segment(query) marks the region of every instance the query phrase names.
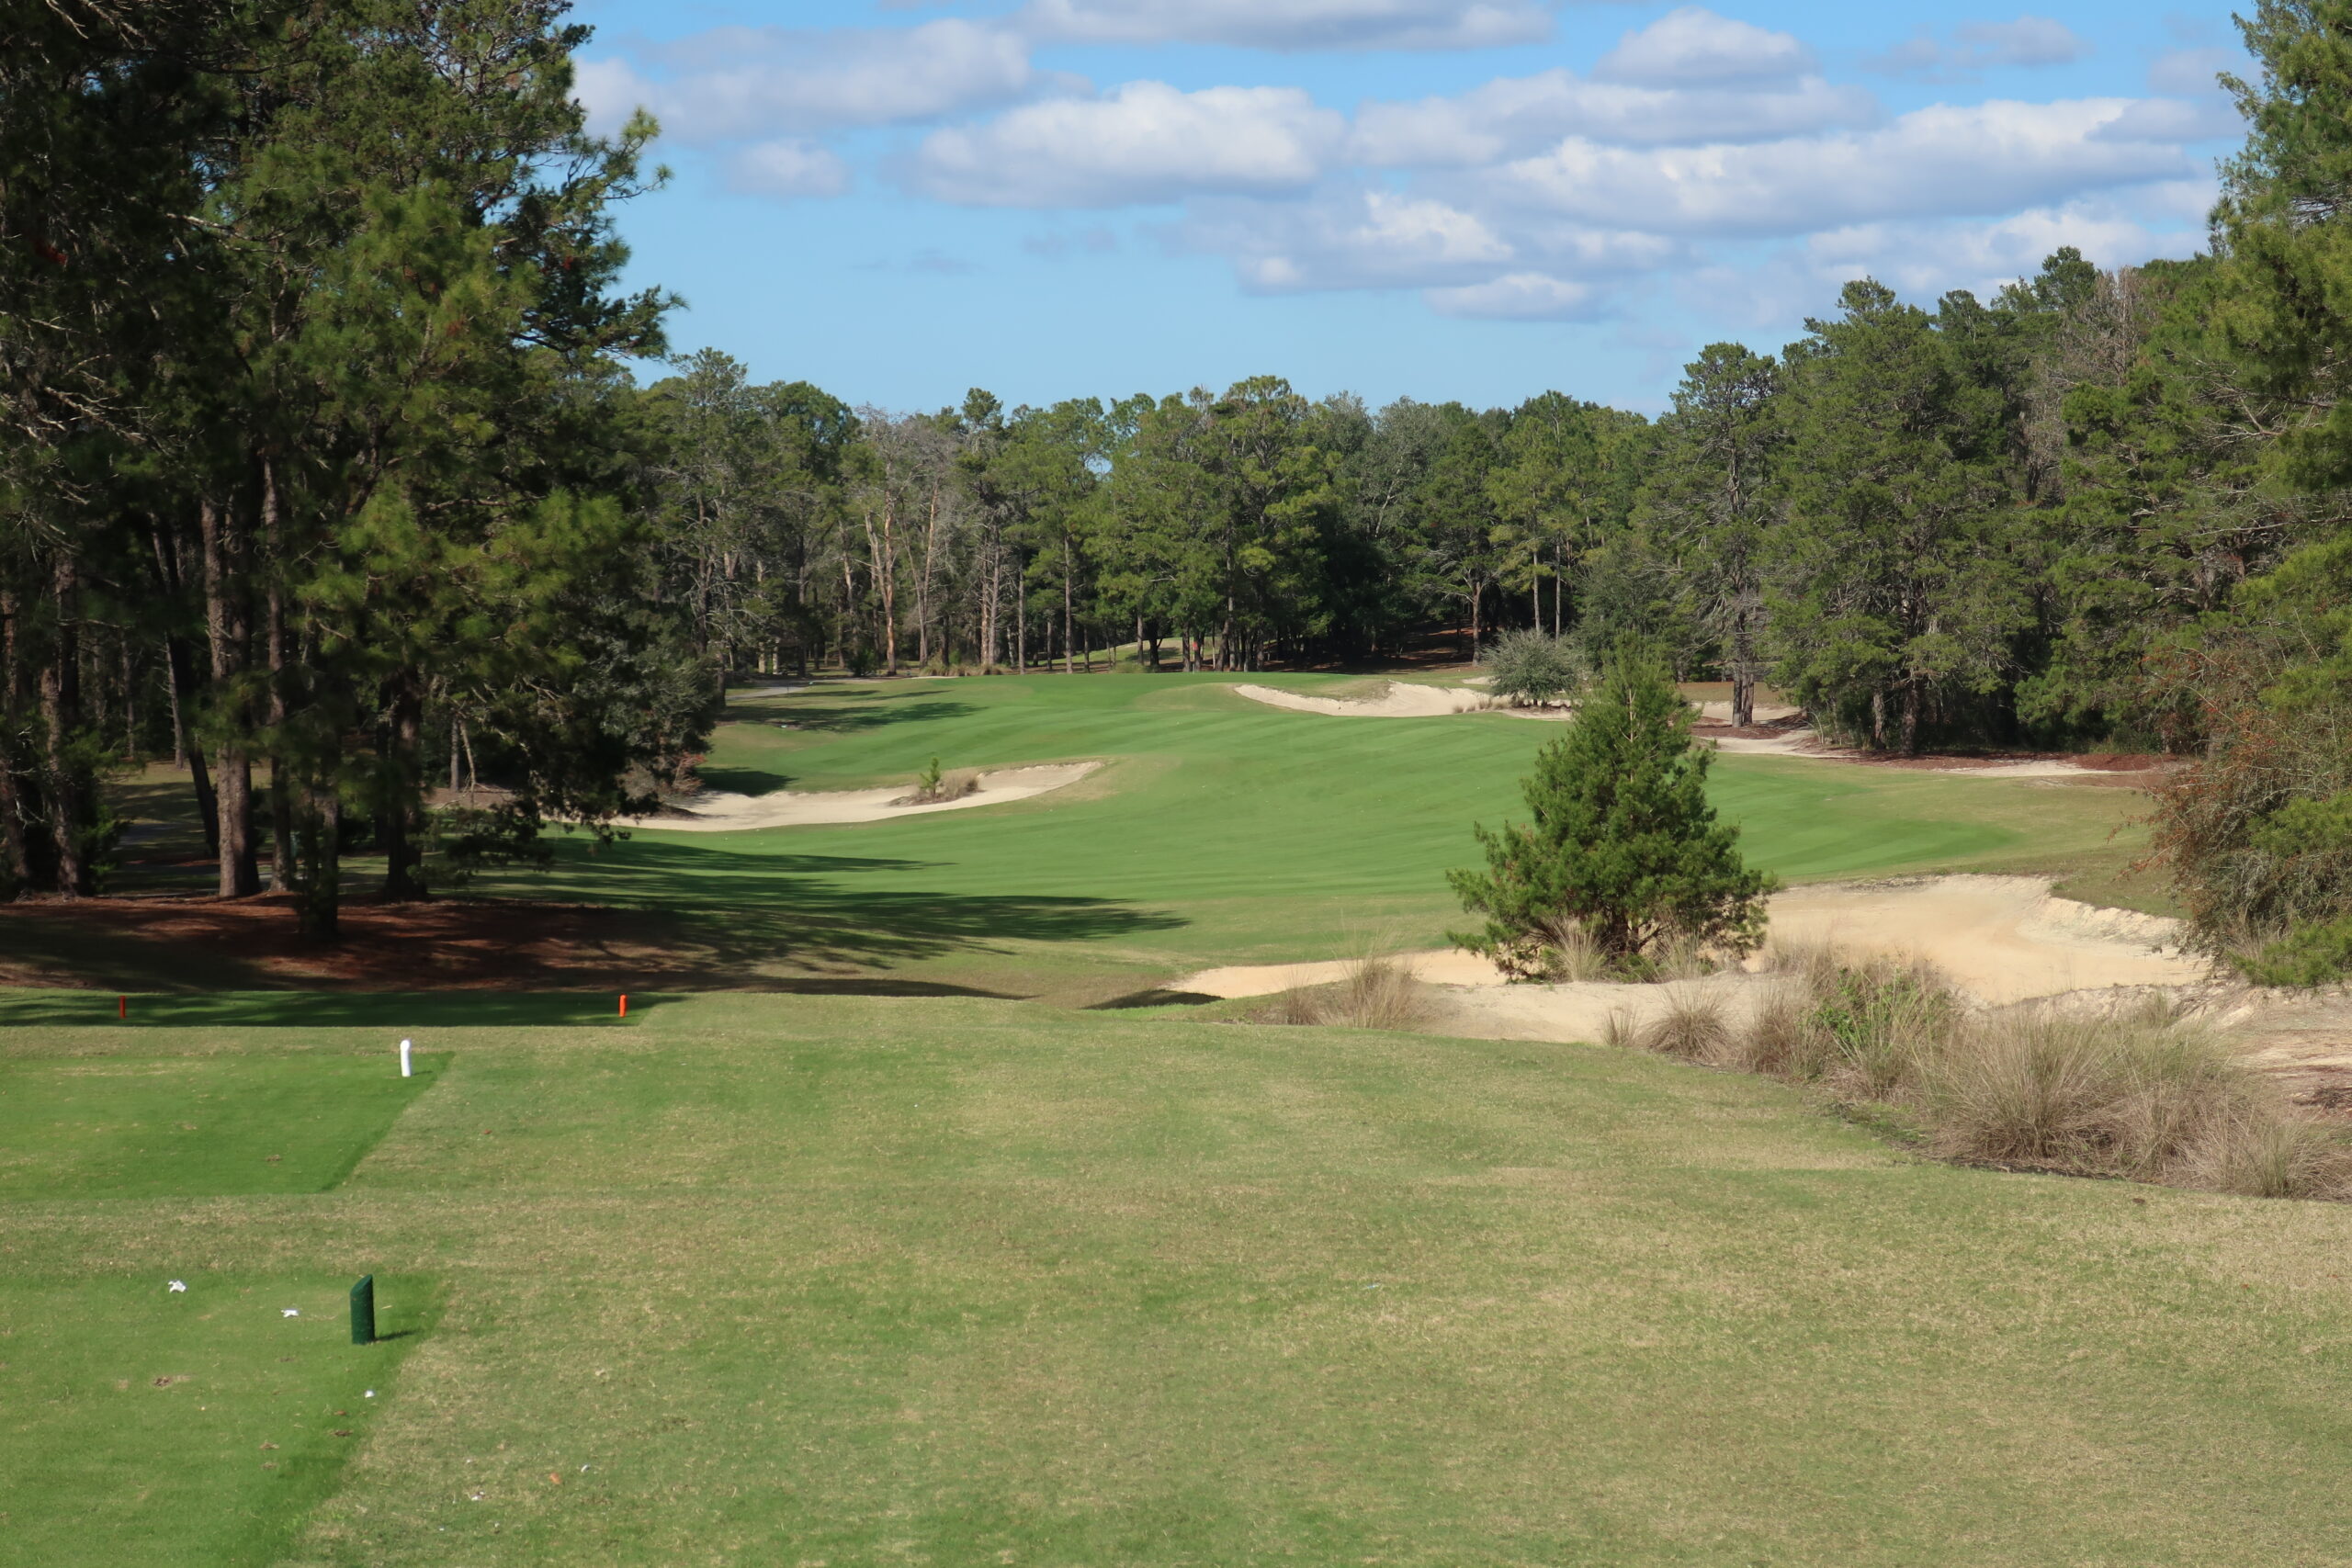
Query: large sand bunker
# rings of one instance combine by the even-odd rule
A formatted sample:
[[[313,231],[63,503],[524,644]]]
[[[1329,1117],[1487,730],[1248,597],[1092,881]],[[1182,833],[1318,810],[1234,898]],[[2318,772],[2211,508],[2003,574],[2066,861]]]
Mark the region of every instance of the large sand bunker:
[[[1345,716],[1409,717],[1440,716],[1492,709],[1502,705],[1495,699],[1480,692],[1392,682],[1379,696],[1363,700],[1312,696],[1255,684],[1236,684],[1232,689],[1238,694],[1267,705],[1297,711]]]
[[[859,823],[1001,804],[1038,795],[1077,782],[1102,764],[1092,761],[989,771],[978,774],[976,791],[954,800],[926,805],[899,805],[910,793],[906,786],[843,792],[778,792],[754,796],[716,791],[695,797],[685,815],[634,818],[628,824],[635,829],[695,832],[735,831],[793,826]]]
[[[2046,877],[1954,875],[1887,882],[1813,886],[1786,891],[1771,899],[1771,937],[1783,944],[1826,943],[1851,955],[1916,956],[1934,964],[1960,988],[1982,1003],[1998,1005],[2111,987],[2189,987],[2207,978],[2207,964],[2167,949],[2179,936],[2177,921],[2058,898]],[[1441,988],[1442,1027],[1470,1035],[1572,1041],[1599,1039],[1613,1016],[1640,1026],[1692,985],[1717,995],[1736,1019],[1769,989],[1749,974],[1729,973],[1676,986],[1615,984],[1507,985],[1492,965],[1465,953],[1430,952],[1402,956],[1415,976]],[[1216,968],[1175,982],[1174,988],[1226,998],[1256,997],[1344,978],[1349,961],[1329,963]]]

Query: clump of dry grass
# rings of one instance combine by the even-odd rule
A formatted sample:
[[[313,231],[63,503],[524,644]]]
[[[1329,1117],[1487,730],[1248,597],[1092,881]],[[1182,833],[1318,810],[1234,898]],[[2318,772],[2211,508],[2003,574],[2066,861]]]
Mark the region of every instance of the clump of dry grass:
[[[1341,979],[1328,985],[1292,990],[1274,997],[1255,1014],[1258,1021],[1281,1024],[1324,1025],[1381,1030],[1407,1030],[1426,1021],[1432,1011],[1427,988],[1402,963],[1385,956],[1369,956],[1353,961]]]
[[[1945,1157],[2268,1197],[2352,1198],[2352,1137],[2300,1113],[2264,1076],[2237,1058],[2215,1034],[2160,1006],[2090,1016],[2039,1007],[1974,1013],[1928,965],[1880,959],[1848,964],[1825,948],[1769,949],[1763,964],[1771,987],[1743,1030],[1727,1027],[1722,1000],[1687,991],[1642,1030],[1613,1020],[1609,1041],[1819,1086],[1846,1105],[1891,1111],[1917,1130],[1928,1148]]]
[[[979,771],[976,769],[940,770],[934,758],[930,768],[920,777],[916,790],[889,803],[895,806],[915,806],[942,804],[965,798],[979,790]]]
[[[1724,1056],[1735,1037],[1722,999],[1690,987],[1670,987],[1663,1010],[1634,1034],[1634,1041],[1641,1048],[1692,1061],[1713,1062]]]
[[[1611,962],[1579,924],[1566,920],[1549,931],[1543,957],[1543,978],[1553,983],[1581,983],[1611,978]]]

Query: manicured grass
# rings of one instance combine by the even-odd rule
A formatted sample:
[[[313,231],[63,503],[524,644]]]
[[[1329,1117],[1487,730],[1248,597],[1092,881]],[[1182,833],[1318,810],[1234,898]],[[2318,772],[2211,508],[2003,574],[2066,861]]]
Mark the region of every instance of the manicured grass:
[[[397,1369],[429,1301],[425,1280],[379,1279],[379,1344],[363,1348],[348,1343],[347,1280],[318,1274],[222,1273],[198,1267],[209,1246],[199,1235],[152,1240],[131,1270],[63,1280],[0,1279],[0,1560],[31,1568],[73,1564],[217,1565],[274,1562],[290,1546],[307,1514],[336,1491],[350,1456],[366,1446],[398,1390]],[[170,1292],[166,1276],[182,1278],[187,1292]]]
[[[414,1061],[415,1077],[403,1079],[389,1069],[390,1056],[338,1056],[295,1063],[230,1055],[0,1060],[0,1200],[39,1195],[111,1198],[310,1192],[330,1189],[355,1166],[412,1100],[428,1087],[440,1063],[429,1055]]]
[[[1460,913],[1445,891],[1444,871],[1476,860],[1471,827],[1521,812],[1517,784],[1554,728],[1507,715],[1386,720],[1294,714],[1234,695],[1229,677],[1101,676],[837,684],[734,704],[703,775],[730,790],[836,789],[910,781],[933,755],[952,768],[1102,757],[1112,765],[1080,786],[1024,803],[877,823],[706,836],[645,830],[602,851],[569,845],[554,877],[508,879],[498,891],[656,908],[685,917],[729,960],[769,974],[881,972],[968,984],[990,991],[1095,1000],[1202,964],[1329,957],[1368,944],[1437,945]],[[1791,880],[1974,868],[2112,874],[2137,850],[2132,792],[1726,756],[1716,764],[1715,795],[1754,862]],[[1315,677],[1272,677],[1302,689],[1333,685]]]
[[[2352,1479],[2352,1311],[2342,1278],[2352,1212],[1917,1164],[1767,1081],[1595,1048],[1147,1020],[978,1002],[738,995],[678,999],[623,1029],[441,1029],[421,1041],[447,1065],[332,1191],[103,1199],[67,1190],[0,1199],[0,1559],[44,1563],[1120,1563],[2115,1565],[2338,1562]],[[353,1058],[389,1069],[377,1032],[200,1026],[182,1030],[0,1029],[0,1061],[232,1061],[293,1081]],[[340,1334],[341,1285],[364,1269],[438,1283],[440,1306],[362,1427]],[[332,1493],[318,1502],[257,1470],[298,1415]],[[308,1280],[299,1323],[252,1314]],[[136,1512],[138,1540],[99,1527]]]

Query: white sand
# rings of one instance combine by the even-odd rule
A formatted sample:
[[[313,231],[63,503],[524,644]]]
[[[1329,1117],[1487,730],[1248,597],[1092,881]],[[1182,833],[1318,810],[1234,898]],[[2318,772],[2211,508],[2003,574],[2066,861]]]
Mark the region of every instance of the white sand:
[[[1988,1006],[2108,988],[2195,986],[2210,974],[2205,962],[2163,949],[2178,936],[2177,922],[2053,897],[2046,878],[1963,875],[1800,887],[1772,898],[1770,936],[1783,943],[1826,942],[1852,955],[1917,956],[1934,964],[1962,990]],[[1418,977],[1438,988],[1442,1031],[1479,1037],[1589,1041],[1599,1039],[1614,1013],[1640,1027],[1692,986],[1723,1000],[1735,1021],[1770,995],[1774,977],[1734,972],[1676,985],[1507,985],[1489,963],[1463,953],[1447,951],[1400,955]],[[1351,964],[1340,962],[1215,968],[1173,983],[1171,988],[1231,998],[1262,995],[1342,979]]]
[[[1804,710],[1795,706],[1758,703],[1752,705],[1752,720],[1758,724],[1775,723],[1793,716]],[[1729,725],[1732,720],[1732,705],[1726,701],[1702,703],[1695,705],[1702,721]]]
[[[632,828],[665,831],[709,832],[747,830],[792,826],[858,823],[994,805],[1036,796],[1079,781],[1102,765],[1099,761],[989,771],[978,774],[978,791],[956,800],[923,806],[893,806],[912,792],[905,785],[862,791],[821,792],[780,791],[755,796],[712,791],[695,798],[689,816],[635,818],[627,823]]]
[[[1495,699],[1479,692],[1392,682],[1378,698],[1347,699],[1311,696],[1250,683],[1236,684],[1232,689],[1238,694],[1267,705],[1296,711],[1346,716],[1416,717],[1434,716],[1491,709],[1499,705]]]

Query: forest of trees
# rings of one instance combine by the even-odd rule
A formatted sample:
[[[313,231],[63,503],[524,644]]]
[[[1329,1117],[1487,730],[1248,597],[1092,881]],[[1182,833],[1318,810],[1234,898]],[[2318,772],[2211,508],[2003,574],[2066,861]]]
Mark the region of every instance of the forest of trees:
[[[641,806],[702,747],[729,674],[1104,670],[1236,669],[1373,660],[1442,635],[1474,658],[1498,632],[1531,626],[1598,649],[1640,638],[1686,677],[1729,680],[1743,722],[1760,683],[1785,690],[1833,733],[1891,750],[1961,742],[2169,750],[2195,760],[2160,807],[2159,836],[2203,929],[2332,930],[2352,899],[2352,536],[2342,503],[2352,471],[2352,0],[2272,0],[2245,28],[2259,77],[2236,85],[2251,138],[2226,175],[2210,255],[2103,272],[2069,249],[1995,295],[1912,302],[1860,279],[1778,355],[1710,345],[1655,420],[1548,391],[1510,409],[1302,395],[1271,376],[1225,389],[1010,408],[983,389],[930,413],[853,407],[805,381],[761,385],[718,349],[667,358],[664,294],[622,294],[616,208],[641,187],[649,121],[596,140],[570,96],[576,28],[551,0],[41,0],[0,29],[0,884],[51,896],[96,889],[112,841],[103,777],[140,758],[183,759],[218,849],[222,896],[289,888],[311,930],[332,933],[344,851],[380,852],[386,895],[418,897],[443,870],[533,852],[547,822],[600,823]],[[435,786],[481,779],[494,806],[434,807]]]

